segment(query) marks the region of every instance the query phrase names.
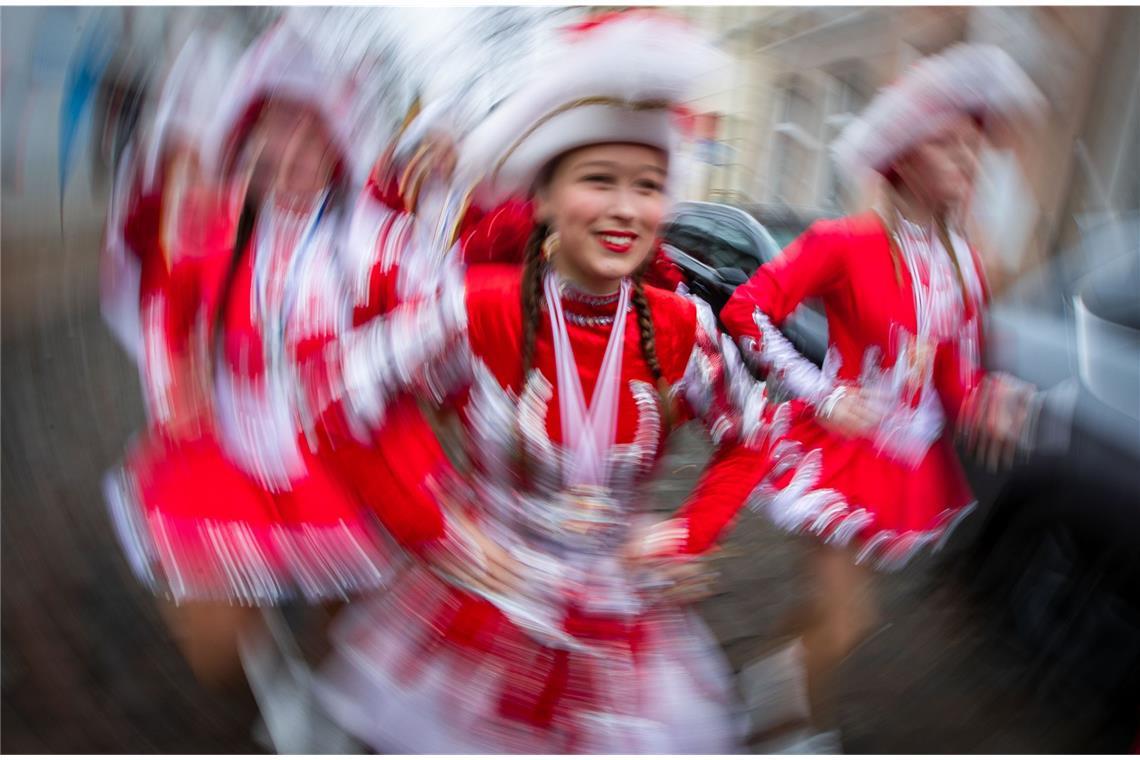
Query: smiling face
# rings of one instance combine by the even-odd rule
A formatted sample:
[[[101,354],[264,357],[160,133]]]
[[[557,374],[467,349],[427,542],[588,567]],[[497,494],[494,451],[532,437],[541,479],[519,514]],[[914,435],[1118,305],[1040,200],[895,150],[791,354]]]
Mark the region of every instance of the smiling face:
[[[664,191],[667,169],[666,154],[656,149],[636,144],[615,143],[584,147],[570,152],[558,159],[547,183],[537,192],[536,217],[545,221],[559,237],[559,247],[551,262],[562,276],[584,290],[595,293],[611,293],[617,289],[621,279],[634,273],[649,257],[658,227],[666,209],[667,201]]]

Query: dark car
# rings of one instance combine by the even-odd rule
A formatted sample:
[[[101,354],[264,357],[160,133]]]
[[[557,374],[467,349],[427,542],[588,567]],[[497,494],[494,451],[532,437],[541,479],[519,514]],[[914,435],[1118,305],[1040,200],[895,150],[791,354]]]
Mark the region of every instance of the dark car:
[[[1140,700],[1140,257],[1140,214],[1086,225],[1081,244],[1056,259],[1053,266],[1019,284],[991,308],[991,366],[1015,374],[1047,390],[1033,455],[1000,479],[972,470],[981,509],[973,530],[957,538],[952,566],[966,579],[993,620],[1035,663],[1026,675],[1044,697],[1063,700],[1076,711],[1099,715],[1116,751],[1124,751],[1137,732]]]
[[[768,230],[750,214],[739,208],[710,202],[683,202],[677,204],[666,221],[663,235],[664,251],[682,272],[689,290],[710,304],[715,313],[719,313],[736,287],[745,282],[763,264],[775,258],[782,250]],[[781,328],[798,349],[817,364],[821,363],[827,347],[827,326],[820,304],[808,302],[793,313]]]

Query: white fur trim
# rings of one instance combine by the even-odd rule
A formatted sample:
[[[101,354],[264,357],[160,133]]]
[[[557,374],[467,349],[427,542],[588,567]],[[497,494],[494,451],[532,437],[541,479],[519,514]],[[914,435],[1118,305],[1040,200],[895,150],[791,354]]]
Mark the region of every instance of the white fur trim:
[[[461,147],[457,178],[470,186],[477,186],[475,202],[492,206],[514,193],[525,192],[546,163],[566,150],[600,142],[635,141],[672,151],[677,139],[669,109],[683,102],[698,81],[727,65],[727,57],[701,40],[676,19],[658,14],[632,13],[585,32],[567,36],[535,75],[475,128]],[[658,110],[637,110],[630,106],[655,102],[665,105]],[[608,105],[598,104],[596,99],[607,99]]]
[[[633,110],[623,103],[579,106],[566,111],[545,122],[514,150],[507,155],[504,163],[498,168],[493,167],[480,191],[480,199],[491,197],[497,200],[528,193],[540,170],[555,157],[577,148],[607,142],[627,142],[647,145],[671,155],[677,141],[671,113],[663,107],[647,110]]]
[[[958,113],[974,113],[989,117],[1038,116],[1044,109],[1044,99],[1038,89],[1008,54],[993,45],[959,44],[938,55],[922,59],[896,84],[881,91],[862,114],[848,125],[833,144],[832,151],[838,167],[850,178],[857,181],[871,171],[886,171],[893,160],[911,147],[934,134]]]
[[[830,394],[836,383],[834,372],[822,371],[800,353],[794,346],[773,324],[767,315],[757,308],[753,314],[753,319],[760,333],[759,345],[754,339],[746,337],[741,340],[741,351],[754,362],[759,364],[769,372],[769,382],[783,386],[796,397],[801,398],[813,405],[818,405]],[[829,350],[829,362],[825,362],[825,370],[835,361]]]
[[[261,37],[239,61],[225,91],[218,100],[218,108],[203,141],[204,164],[216,172],[221,169],[231,134],[249,106],[262,95],[271,94],[312,105],[324,118],[348,170],[353,173],[354,182],[361,182],[360,174],[368,169],[355,157],[352,113],[356,91],[350,78],[321,65],[304,38],[288,23],[280,22]]]

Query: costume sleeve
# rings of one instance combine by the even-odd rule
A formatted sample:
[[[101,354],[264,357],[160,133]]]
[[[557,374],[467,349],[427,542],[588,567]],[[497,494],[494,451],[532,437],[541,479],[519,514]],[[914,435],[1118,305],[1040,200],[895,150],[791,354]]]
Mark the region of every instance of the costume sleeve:
[[[418,552],[435,546],[446,537],[446,521],[438,497],[439,485],[455,476],[453,466],[445,453],[429,420],[413,396],[404,395],[390,404],[384,423],[366,447],[347,447],[337,453],[348,477],[364,502],[380,520],[389,534],[404,548]]]
[[[193,368],[198,352],[195,327],[200,323],[202,296],[201,292],[202,276],[200,259],[190,257],[179,259],[171,267],[156,255],[143,262],[140,295],[141,329],[143,346],[142,373],[144,393],[152,423],[163,425],[178,413],[179,399],[188,397],[186,383],[195,382]]]
[[[767,457],[767,444],[771,427],[763,388],[744,367],[732,341],[717,332],[711,309],[699,299],[693,299],[697,305],[698,315],[694,345],[686,371],[674,390],[687,411],[704,423],[716,447],[714,456],[692,494],[673,520],[666,522],[665,553],[696,554],[707,551],[732,521],[764,474]]]
[[[938,347],[935,357],[933,380],[947,417],[952,423],[957,423],[971,405],[973,398],[987,375],[980,362],[980,350],[977,339],[970,337],[959,341],[945,341]]]
[[[800,354],[778,328],[802,301],[808,298],[824,296],[840,284],[844,276],[842,245],[817,222],[795,241],[775,260],[761,267],[748,282],[737,289],[720,314],[721,321],[738,341],[745,354],[794,395],[814,404],[820,402],[831,391],[831,384],[814,364]]]
[[[414,217],[404,209],[402,199],[393,185],[389,188],[385,182],[385,175],[375,172],[354,204],[343,249],[343,265],[353,305],[353,323],[359,325],[392,309],[400,301],[397,289],[400,262],[410,242]]]
[[[405,302],[358,327],[339,340],[328,344],[320,354],[309,359],[301,368],[301,388],[305,409],[311,421],[332,431],[349,430],[359,439],[383,423],[387,406],[395,399],[408,393],[435,405],[466,387],[471,376],[471,350],[467,332],[466,288],[463,269],[456,263],[441,276],[441,284],[435,293],[419,300]]]
[[[959,433],[971,438],[1013,434],[1019,439],[1021,448],[1030,449],[1042,398],[1031,385],[1005,373],[988,371],[982,366],[980,352],[980,335],[971,325],[964,331],[965,335],[961,340],[944,342],[938,349],[935,358],[933,379],[946,415]]]

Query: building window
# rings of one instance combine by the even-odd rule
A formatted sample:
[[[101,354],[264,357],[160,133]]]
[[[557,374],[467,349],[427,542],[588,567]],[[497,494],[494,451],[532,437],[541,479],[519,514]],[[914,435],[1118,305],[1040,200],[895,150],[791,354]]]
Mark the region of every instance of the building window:
[[[813,170],[821,148],[818,137],[819,104],[807,82],[797,75],[787,80],[781,91],[779,111],[773,130],[772,154],[772,200],[791,206],[811,204]]]
[[[845,61],[831,68],[829,80],[828,114],[824,123],[824,141],[828,147],[834,142],[845,127],[862,112],[869,100],[870,87],[866,86],[859,61]],[[837,213],[843,208],[843,182],[828,149],[824,170],[822,207]]]

